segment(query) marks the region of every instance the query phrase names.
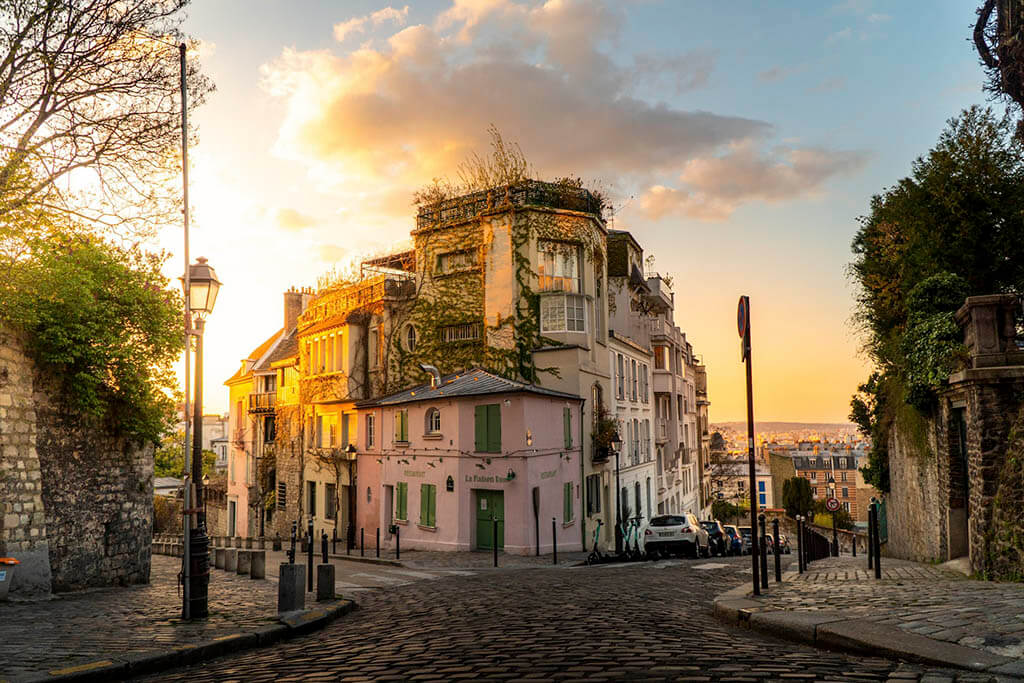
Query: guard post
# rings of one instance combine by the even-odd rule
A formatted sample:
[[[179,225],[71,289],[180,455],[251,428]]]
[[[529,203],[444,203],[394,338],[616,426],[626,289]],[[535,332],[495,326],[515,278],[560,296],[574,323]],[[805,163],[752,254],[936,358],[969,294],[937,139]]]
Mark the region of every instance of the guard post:
[[[307,533],[307,592],[313,592],[314,589],[313,584],[314,536],[313,519],[311,515],[308,520]]]
[[[287,552],[289,564],[294,564],[296,557],[297,524],[297,521],[293,521],[291,532],[291,537],[290,548]]]
[[[774,557],[775,579],[776,583],[781,582],[781,567],[780,546],[779,521],[777,518],[772,520],[772,532],[774,544]]]
[[[767,566],[766,517],[763,513],[758,516],[760,531],[760,542],[761,584],[762,588],[767,589],[768,585]]]
[[[557,543],[556,522],[556,518],[552,516],[552,530],[553,552],[553,564],[556,565],[558,564],[557,559]]]
[[[493,566],[498,567],[498,521],[492,512],[491,518],[492,524],[492,539],[493,561]]]
[[[797,547],[798,573],[802,574],[804,570],[802,545],[803,535],[802,531],[803,517],[799,513],[796,517],[797,525]]]

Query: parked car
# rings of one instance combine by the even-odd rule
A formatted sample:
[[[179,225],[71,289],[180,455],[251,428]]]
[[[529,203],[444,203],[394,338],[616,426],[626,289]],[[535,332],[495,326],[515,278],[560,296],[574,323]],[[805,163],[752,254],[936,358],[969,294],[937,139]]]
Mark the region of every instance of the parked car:
[[[751,527],[747,526],[739,526],[738,529],[743,540],[743,554],[750,554],[752,547],[752,542]]]
[[[728,555],[744,555],[747,551],[747,546],[736,525],[724,525],[724,529],[730,540]]]
[[[703,529],[708,532],[710,550],[712,555],[726,556],[728,548],[728,539],[722,526],[718,520],[705,520],[700,522]]]
[[[654,516],[645,527],[643,534],[645,552],[667,557],[673,554],[681,555],[685,552],[692,557],[710,557],[709,536],[693,514],[671,514]]]

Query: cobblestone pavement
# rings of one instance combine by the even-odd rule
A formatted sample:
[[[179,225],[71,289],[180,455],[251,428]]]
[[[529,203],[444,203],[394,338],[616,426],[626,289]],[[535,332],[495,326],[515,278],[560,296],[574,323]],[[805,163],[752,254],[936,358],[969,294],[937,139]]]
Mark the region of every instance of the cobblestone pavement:
[[[765,601],[776,609],[795,610],[843,609],[872,620],[935,639],[980,649],[1002,656],[1024,658],[1024,585],[970,580],[962,575],[934,566],[882,557],[882,580],[875,580],[873,570],[868,572],[866,558],[845,556],[813,562],[809,571],[773,589]]]
[[[426,569],[464,569],[493,569],[493,554],[485,551],[475,552],[406,551],[402,551],[400,560],[405,566]],[[526,568],[533,567],[544,568],[553,566],[551,555],[536,556],[532,555],[516,555],[499,553],[498,558],[499,568]],[[582,552],[558,552],[559,565],[573,565],[584,561],[589,553]]]
[[[121,656],[169,649],[173,646],[210,640],[223,636],[266,626],[276,622],[277,583],[270,581],[260,581],[215,570],[211,572],[209,620],[192,623],[180,621],[181,601],[177,587],[177,574],[180,569],[180,559],[155,555],[152,560],[151,583],[147,585],[63,594],[41,601],[0,603],[0,679],[14,679],[104,659],[112,655]]]
[[[314,634],[255,651],[224,657],[196,667],[178,669],[155,678],[172,681],[407,680],[531,679],[748,681],[753,680],[860,680],[987,681],[991,676],[933,669],[880,659],[830,653],[726,625],[714,618],[710,609],[714,596],[749,579],[749,558],[670,560],[651,563],[592,567],[516,569],[449,576],[359,595],[360,609]]]

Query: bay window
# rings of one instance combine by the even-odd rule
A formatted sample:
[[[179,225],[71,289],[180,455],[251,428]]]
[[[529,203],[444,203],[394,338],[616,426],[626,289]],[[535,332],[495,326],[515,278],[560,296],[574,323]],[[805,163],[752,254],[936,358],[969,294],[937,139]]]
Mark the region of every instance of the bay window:
[[[585,317],[585,297],[581,295],[567,294],[543,296],[540,301],[541,332],[586,332]]]

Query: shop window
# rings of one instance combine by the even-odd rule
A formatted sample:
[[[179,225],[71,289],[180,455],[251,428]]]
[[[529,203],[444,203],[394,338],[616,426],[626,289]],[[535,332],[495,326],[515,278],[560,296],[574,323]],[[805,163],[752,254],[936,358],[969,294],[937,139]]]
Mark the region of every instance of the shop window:
[[[500,403],[475,406],[475,451],[482,452],[501,453],[501,422]]]
[[[432,484],[421,484],[420,499],[420,525],[431,527],[436,527],[436,485]]]
[[[395,490],[395,518],[403,521],[407,521],[407,506],[408,486],[407,482],[397,482]]]

